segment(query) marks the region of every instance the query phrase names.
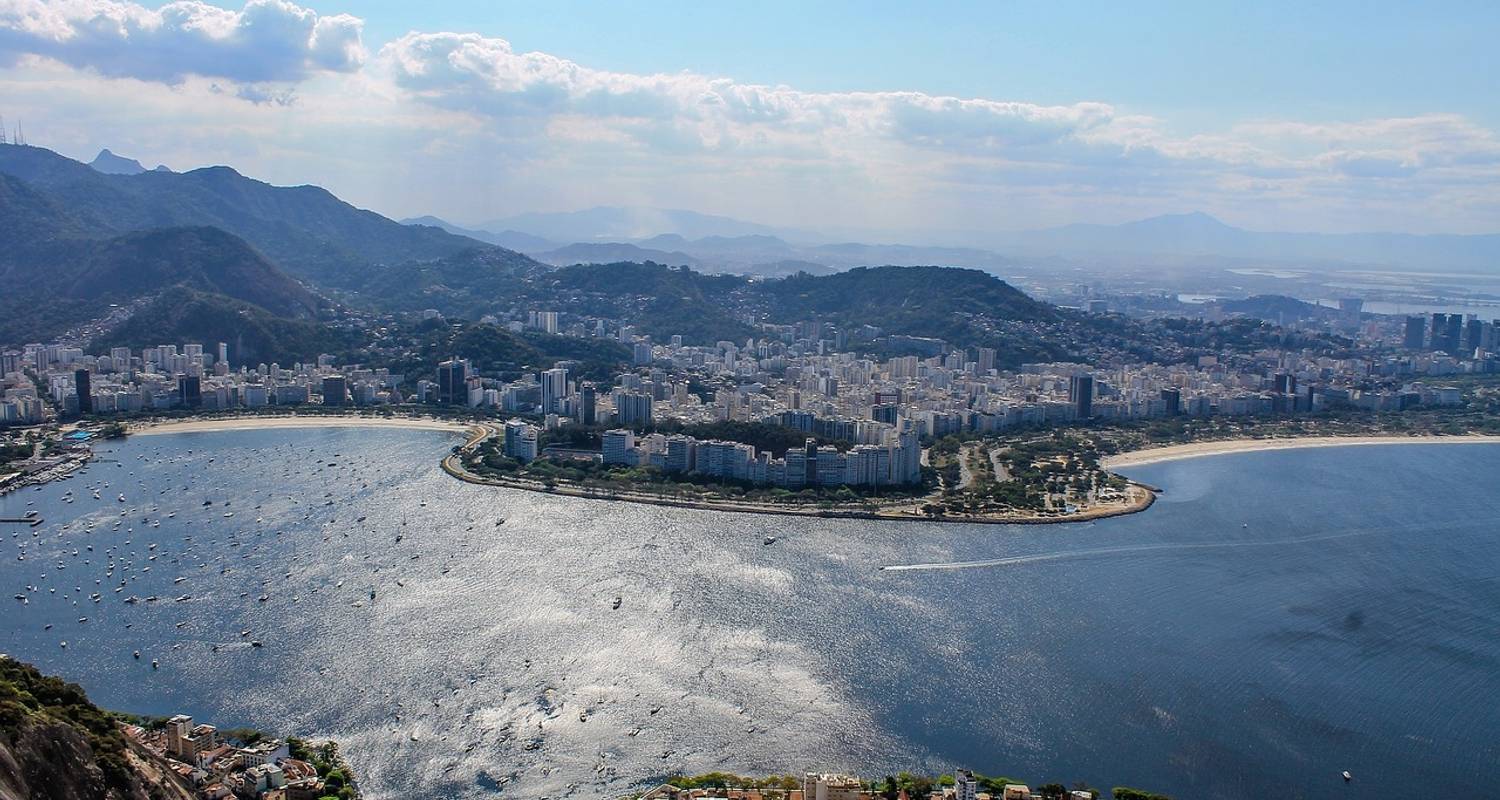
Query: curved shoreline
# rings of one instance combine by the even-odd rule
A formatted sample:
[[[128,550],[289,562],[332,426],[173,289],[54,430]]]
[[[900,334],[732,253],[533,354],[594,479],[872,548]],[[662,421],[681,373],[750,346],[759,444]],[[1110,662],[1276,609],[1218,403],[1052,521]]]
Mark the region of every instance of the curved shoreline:
[[[563,484],[547,485],[539,482],[477,475],[464,468],[461,456],[495,433],[491,426],[481,425],[470,430],[468,439],[457,451],[444,457],[439,465],[452,477],[471,484],[506,488],[585,499],[726,512],[808,517],[891,521],[986,524],[1057,524],[1085,522],[1144,511],[1154,503],[1157,494],[1150,487],[1134,482],[1130,484],[1131,500],[1127,503],[1095,507],[1067,516],[1018,515],[972,516],[930,516],[915,510],[923,499],[919,498],[883,509],[872,511],[861,508],[825,508],[790,506],[741,501],[676,498],[637,492],[604,491]]]
[[[467,483],[585,499],[736,513],[890,521],[1017,525],[1078,523],[1137,513],[1152,507],[1160,490],[1137,481],[1129,480],[1129,502],[1094,507],[1069,515],[1024,514],[983,516],[927,515],[917,510],[924,497],[872,511],[861,507],[829,508],[777,505],[747,501],[678,498],[650,493],[605,490],[473,474],[464,468],[460,456],[500,432],[490,423],[451,421],[428,417],[370,417],[346,415],[285,415],[176,420],[132,424],[130,435],[147,435],[275,428],[349,427],[388,427],[465,435],[464,443],[441,459],[440,466],[450,476]],[[1409,436],[1383,435],[1355,436],[1318,436],[1257,439],[1230,439],[1153,447],[1109,456],[1099,462],[1108,471],[1181,459],[1259,451],[1308,448],[1412,444],[1500,444],[1500,435],[1465,434]]]
[[[331,415],[279,415],[230,417],[219,419],[191,419],[136,423],[128,429],[131,436],[278,428],[342,427],[380,427],[447,432],[462,434],[476,429],[476,424],[430,418],[402,417],[375,417]]]
[[[1229,439],[1153,447],[1109,456],[1101,460],[1100,465],[1112,471],[1119,469],[1181,459],[1249,452],[1327,447],[1428,444],[1500,444],[1500,436],[1477,434],[1401,436],[1395,435],[1290,437],[1263,439]]]

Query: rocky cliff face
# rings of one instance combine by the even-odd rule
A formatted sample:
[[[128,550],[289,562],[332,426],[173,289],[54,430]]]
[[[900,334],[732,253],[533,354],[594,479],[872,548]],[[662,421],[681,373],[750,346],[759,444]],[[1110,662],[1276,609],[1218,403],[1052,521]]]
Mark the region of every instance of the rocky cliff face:
[[[192,792],[149,753],[136,749],[120,732],[114,719],[90,703],[79,687],[41,674],[31,667],[0,656],[0,800],[191,800]]]
[[[193,793],[149,754],[127,751],[124,774],[109,775],[86,737],[67,723],[43,723],[23,725],[13,742],[0,742],[0,800],[192,800]]]

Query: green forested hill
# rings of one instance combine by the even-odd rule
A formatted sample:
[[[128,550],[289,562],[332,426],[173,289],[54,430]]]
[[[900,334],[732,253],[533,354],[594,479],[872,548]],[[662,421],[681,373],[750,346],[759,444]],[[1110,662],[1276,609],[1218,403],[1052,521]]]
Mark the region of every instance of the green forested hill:
[[[340,353],[358,344],[358,337],[311,320],[280,317],[261,308],[224,295],[196,291],[184,286],[175,286],[164,291],[154,300],[133,314],[129,320],[92,344],[90,349],[103,350],[118,346],[139,349],[163,342],[227,342],[232,362],[249,364],[278,362],[285,365],[314,359],[320,353]]]
[[[229,167],[212,167],[178,173],[152,171],[134,175],[107,175],[44,148],[0,144],[0,173],[7,173],[51,195],[78,218],[90,224],[96,237],[164,227],[209,226],[220,228],[245,239],[282,268],[296,276],[327,283],[372,266],[439,258],[471,248],[491,246],[432,227],[402,225],[373,212],[359,209],[316,186],[278,187],[243,176]]]
[[[0,344],[12,345],[56,336],[76,324],[106,315],[111,306],[151,297],[171,286],[184,285],[200,291],[222,294],[290,319],[313,316],[319,303],[311,292],[273,265],[244,240],[218,229],[205,227],[155,229],[105,237],[96,236],[96,229],[63,201],[12,176],[0,175],[0,282],[7,290],[0,294]]]

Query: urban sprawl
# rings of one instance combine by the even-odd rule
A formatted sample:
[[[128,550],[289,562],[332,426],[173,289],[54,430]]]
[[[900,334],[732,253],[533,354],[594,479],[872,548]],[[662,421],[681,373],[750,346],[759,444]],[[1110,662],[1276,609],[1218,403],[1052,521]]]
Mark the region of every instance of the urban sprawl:
[[[1459,405],[1462,393],[1444,381],[1452,376],[1497,371],[1500,323],[1446,314],[1424,317],[1350,319],[1344,327],[1361,344],[1357,358],[1282,349],[1200,356],[1190,363],[1099,367],[1074,363],[1037,363],[1001,371],[994,348],[956,348],[937,338],[887,337],[909,354],[880,359],[842,348],[848,336],[821,322],[765,327],[767,335],[747,341],[688,346],[679,335],[658,343],[623,326],[611,335],[602,321],[574,324],[564,335],[615,337],[628,347],[635,363],[607,386],[578,377],[582,365],[567,360],[511,380],[478,374],[467,359],[451,358],[414,383],[384,367],[338,364],[331,355],[292,365],[231,363],[227,345],[167,344],[138,351],[118,347],[97,355],[65,344],[34,344],[0,354],[0,425],[35,425],[51,418],[188,411],[216,412],[309,406],[348,407],[462,408],[505,416],[504,454],[523,463],[541,457],[592,458],[606,465],[637,466],[785,487],[898,485],[921,480],[922,442],[960,433],[995,434],[1019,427],[1147,418],[1313,412],[1338,405],[1377,411]],[[654,432],[654,425],[670,420],[686,425],[731,421],[770,424],[808,433],[807,443],[776,457],[749,444]],[[602,447],[590,453],[547,444],[547,433],[570,426],[599,429]],[[510,325],[516,331],[559,332],[559,313],[533,312]]]

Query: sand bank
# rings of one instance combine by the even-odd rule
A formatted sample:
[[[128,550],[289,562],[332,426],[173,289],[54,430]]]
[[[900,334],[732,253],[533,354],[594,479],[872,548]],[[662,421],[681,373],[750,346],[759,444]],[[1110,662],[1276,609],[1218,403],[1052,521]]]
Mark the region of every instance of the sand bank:
[[[1107,457],[1101,462],[1104,467],[1111,470],[1179,459],[1244,452],[1302,448],[1410,444],[1451,444],[1500,443],[1500,436],[1478,435],[1427,436],[1372,435],[1358,436],[1292,437],[1265,439],[1243,439],[1201,442],[1143,449]]]

